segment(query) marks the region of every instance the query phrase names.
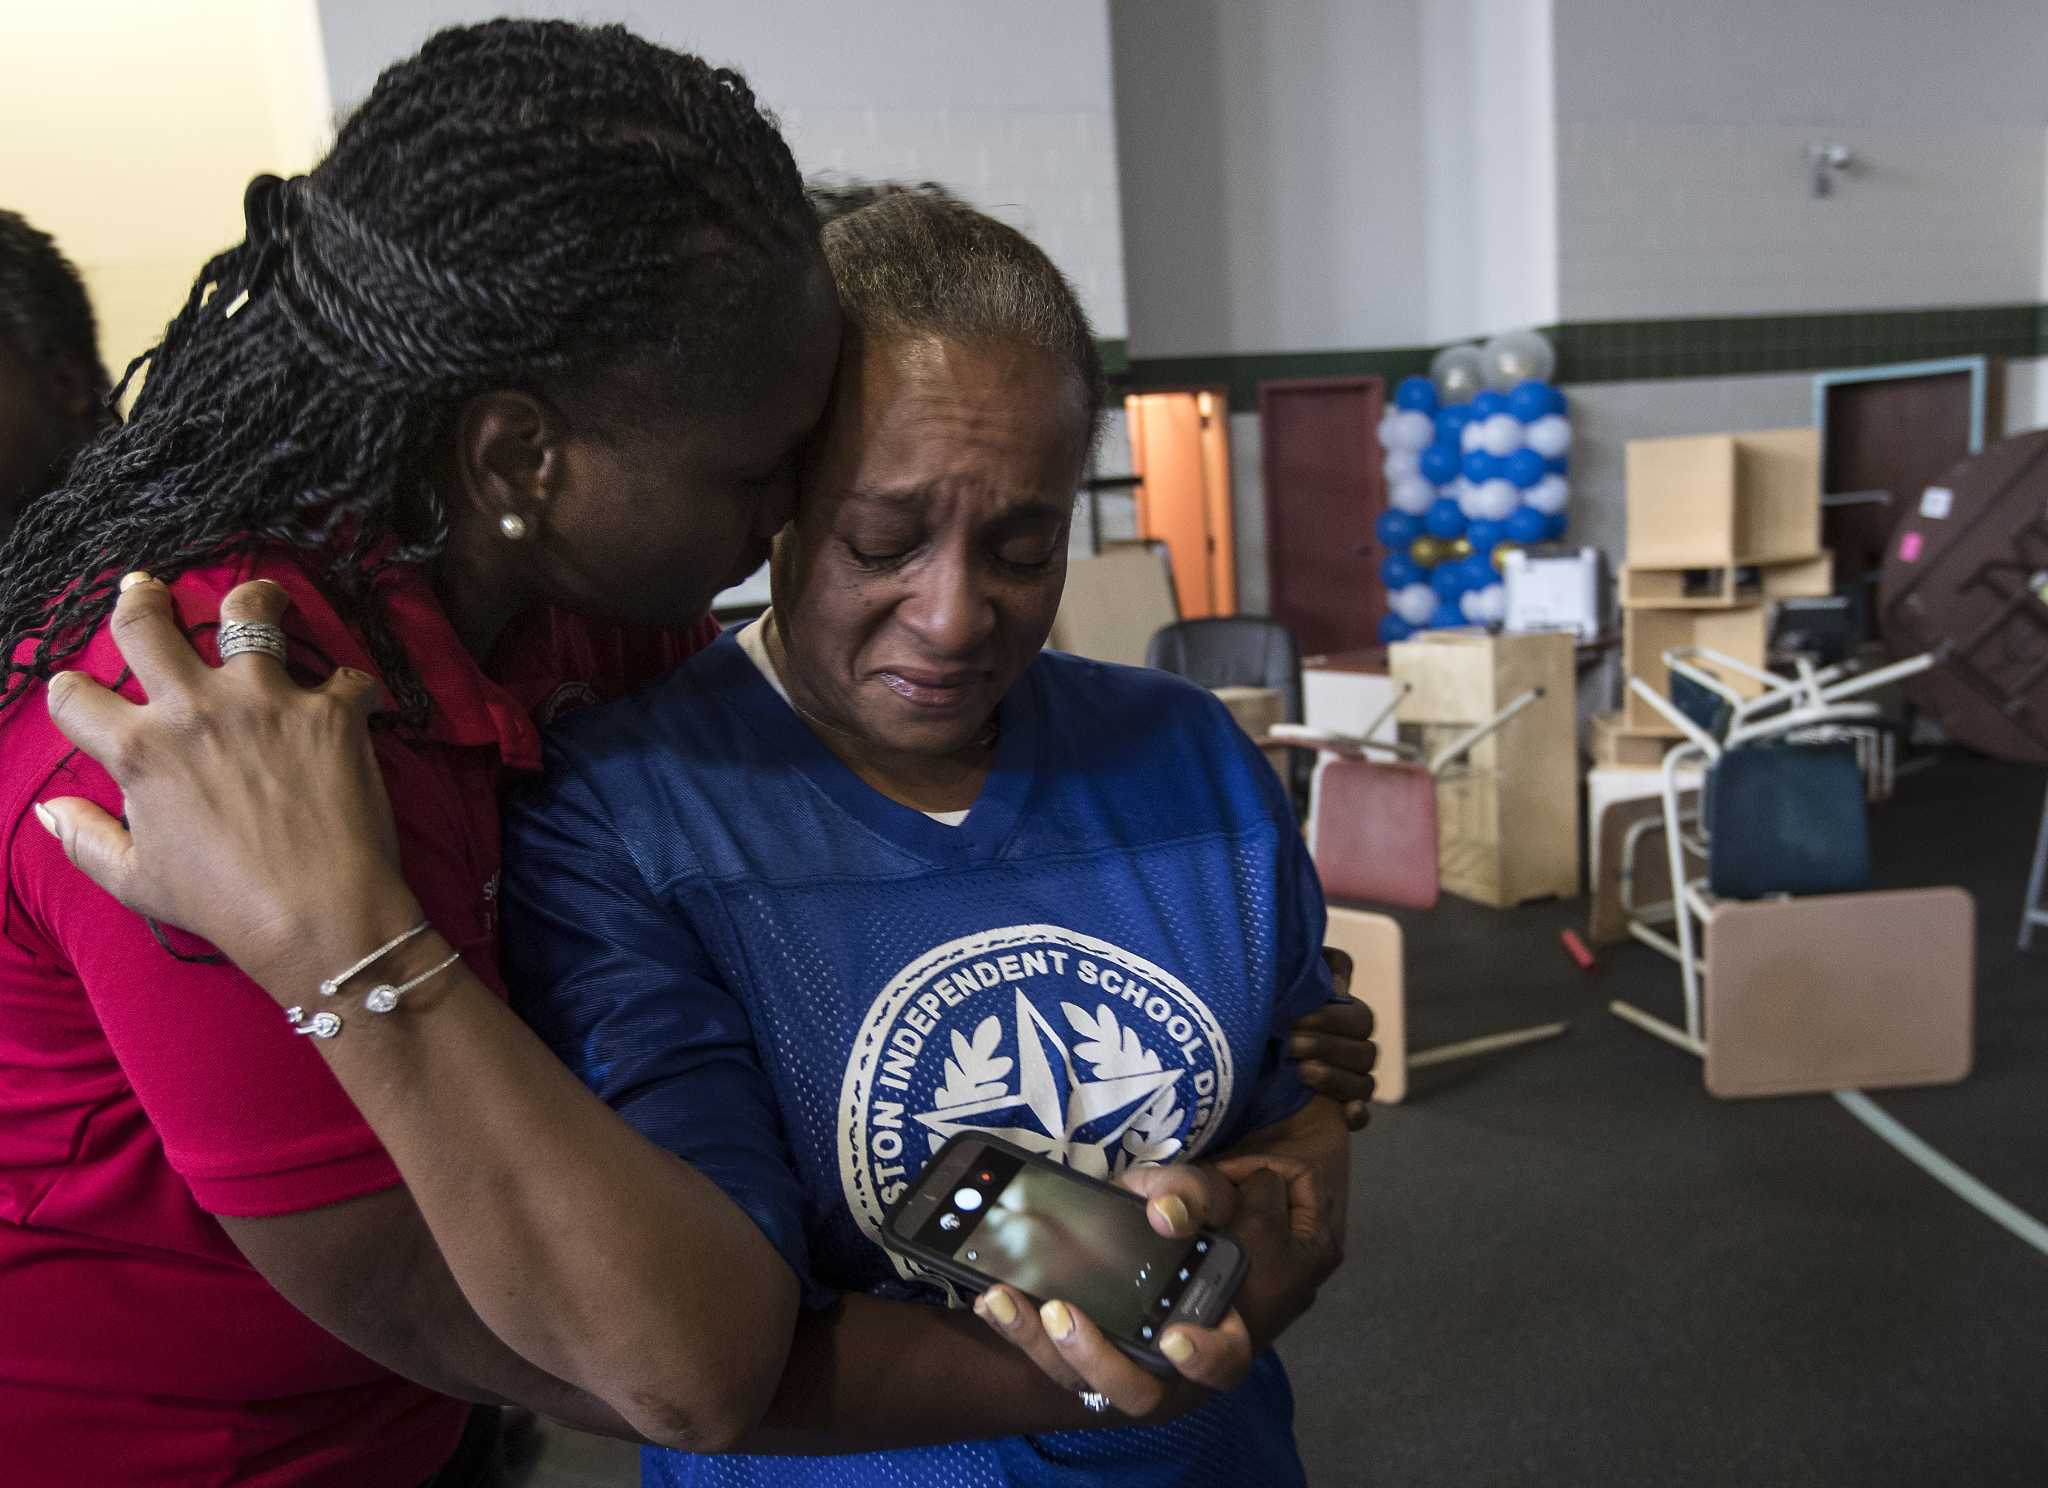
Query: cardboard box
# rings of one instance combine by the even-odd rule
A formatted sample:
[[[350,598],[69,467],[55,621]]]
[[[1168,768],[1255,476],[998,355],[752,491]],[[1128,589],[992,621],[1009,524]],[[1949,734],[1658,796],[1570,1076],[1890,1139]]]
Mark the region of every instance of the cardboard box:
[[[1729,568],[1741,565],[1804,561],[1820,556],[1820,450],[1817,430],[1799,429],[1630,441],[1626,446],[1627,564],[1650,569]]]

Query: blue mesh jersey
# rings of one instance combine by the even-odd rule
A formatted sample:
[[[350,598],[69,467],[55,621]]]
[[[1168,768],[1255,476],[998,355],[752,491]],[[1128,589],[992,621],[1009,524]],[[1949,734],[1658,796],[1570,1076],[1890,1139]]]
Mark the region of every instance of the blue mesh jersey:
[[[1322,897],[1275,772],[1214,698],[1169,675],[1042,653],[1003,700],[993,769],[965,822],[951,827],[884,798],[828,753],[729,635],[648,693],[576,715],[550,736],[548,772],[508,813],[503,926],[515,1005],[566,1062],[639,1131],[703,1171],[750,1214],[795,1270],[811,1307],[850,1291],[942,1301],[877,1243],[884,1209],[952,1133],[986,1129],[1098,1176],[1221,1150],[1303,1106],[1308,1094],[1283,1056],[1288,1025],[1328,998]],[[1287,1381],[1269,1353],[1242,1387],[1165,1426],[1060,1433],[854,1456],[802,1458],[645,1452],[646,1482],[682,1485],[1092,1485],[1245,1488],[1301,1482]]]

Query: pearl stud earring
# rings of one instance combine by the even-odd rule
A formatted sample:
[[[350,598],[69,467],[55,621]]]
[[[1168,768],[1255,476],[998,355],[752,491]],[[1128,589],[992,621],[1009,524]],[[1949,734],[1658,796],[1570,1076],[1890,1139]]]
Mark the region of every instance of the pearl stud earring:
[[[509,512],[501,516],[499,524],[502,533],[508,540],[517,541],[524,538],[528,530],[526,521],[518,514]]]

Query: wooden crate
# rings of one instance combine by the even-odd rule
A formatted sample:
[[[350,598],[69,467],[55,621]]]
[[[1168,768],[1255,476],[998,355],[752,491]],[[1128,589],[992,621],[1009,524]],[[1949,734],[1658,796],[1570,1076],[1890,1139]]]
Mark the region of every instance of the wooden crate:
[[[1759,669],[1764,665],[1767,633],[1767,610],[1760,604],[1727,609],[1628,609],[1623,615],[1624,671],[1627,678],[1641,677],[1656,692],[1670,696],[1670,676],[1662,658],[1665,651],[1690,645],[1712,649]],[[1624,724],[1628,732],[1676,737],[1679,731],[1631,689],[1625,693]],[[1728,677],[1735,690],[1748,697],[1760,690],[1758,684],[1740,677]]]
[[[1579,888],[1581,854],[1573,638],[1563,633],[1491,636],[1479,631],[1433,631],[1389,648],[1390,675],[1410,687],[1399,714],[1404,737],[1434,750],[1534,687],[1544,695],[1471,752],[1467,768],[1450,772],[1438,782],[1439,876],[1444,889],[1497,908],[1539,898],[1574,896]]]
[[[1631,441],[1626,445],[1627,565],[1646,569],[1731,568],[1744,565],[1803,561],[1820,556],[1820,454],[1817,430],[1799,429]]]
[[[1672,568],[1627,564],[1621,573],[1620,602],[1623,608],[1708,609],[1729,608],[1782,598],[1825,596],[1833,590],[1833,554],[1824,551],[1817,557],[1781,563]]]

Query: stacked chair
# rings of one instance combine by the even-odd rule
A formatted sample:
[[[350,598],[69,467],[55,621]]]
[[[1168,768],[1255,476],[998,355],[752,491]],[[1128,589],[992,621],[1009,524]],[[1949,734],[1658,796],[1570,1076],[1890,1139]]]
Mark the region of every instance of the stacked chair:
[[[1553,1023],[1501,1032],[1417,1051],[1407,1048],[1403,936],[1399,921],[1369,905],[1424,910],[1435,906],[1440,895],[1436,782],[1463,765],[1472,750],[1540,699],[1541,689],[1524,693],[1428,755],[1410,744],[1371,739],[1408,694],[1402,685],[1384,715],[1365,730],[1365,737],[1331,735],[1283,724],[1270,738],[1316,755],[1309,795],[1308,844],[1329,903],[1327,941],[1354,962],[1352,992],[1374,1010],[1379,1057],[1377,1099],[1395,1103],[1405,1097],[1408,1071],[1554,1037],[1566,1032],[1567,1023]]]
[[[1672,689],[1666,697],[1635,677],[1630,688],[1682,736],[1662,761],[1662,827],[1673,897],[1666,904],[1627,904],[1631,935],[1679,962],[1685,1021],[1680,1027],[1624,1001],[1609,1005],[1618,1017],[1704,1059],[1706,1087],[1723,1097],[1959,1081],[1969,1071],[1974,984],[1974,905],[1956,887],[1873,892],[1865,809],[1874,771],[1889,772],[1888,755],[1869,744],[1880,721],[1868,694],[1934,665],[1931,653],[1865,673],[1801,663],[1791,679],[1769,674],[1707,649],[1678,648],[1664,654]],[[1680,775],[1704,766],[1704,784],[1695,796],[1680,789]],[[1738,678],[1762,690],[1746,696],[1731,682]],[[1639,851],[1643,833],[1631,833],[1625,852]]]

